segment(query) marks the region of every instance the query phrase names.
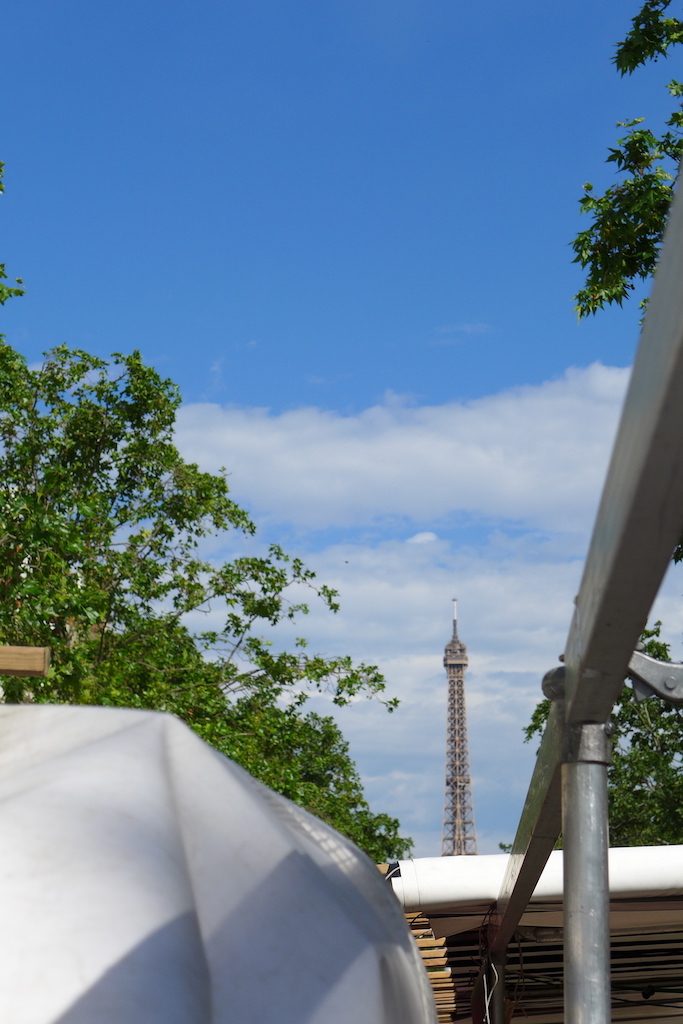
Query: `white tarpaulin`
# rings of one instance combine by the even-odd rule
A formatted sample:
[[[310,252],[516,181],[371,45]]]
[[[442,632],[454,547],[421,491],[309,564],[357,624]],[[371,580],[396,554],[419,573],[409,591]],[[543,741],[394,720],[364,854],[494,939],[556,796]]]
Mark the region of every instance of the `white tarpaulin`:
[[[479,903],[486,909],[498,898],[507,867],[509,855],[496,855],[442,857],[399,861],[391,883],[400,902],[407,911],[429,911],[458,910]],[[609,850],[609,884],[611,897],[634,898],[638,896],[649,898],[683,895],[683,847],[679,846],[613,848]],[[563,851],[552,851],[532,896],[531,903],[563,901]]]
[[[436,935],[452,935],[481,927],[496,901],[506,870],[508,855],[435,857],[400,861],[390,881],[405,911],[421,911],[429,915]],[[610,932],[634,933],[683,927],[683,847],[679,846],[615,848],[609,850],[610,905]],[[561,851],[553,851],[520,923],[521,927],[561,927],[563,922],[563,864]]]
[[[683,846],[665,846],[609,850],[610,903],[609,908],[612,1020],[638,1024],[683,1020]],[[402,861],[393,867],[392,886],[405,909],[424,913],[435,935],[447,938],[443,946],[458,994],[458,1021],[471,1024],[473,988],[482,954],[482,945],[506,871],[508,855],[442,857]],[[564,926],[562,851],[553,851],[507,950],[506,969],[507,1013],[530,1024],[561,1024],[566,1021],[563,1008]]]
[[[248,774],[207,747],[183,725],[168,716],[126,710],[38,706],[0,708],[0,1020],[9,1024],[269,1024],[419,1024],[435,1020],[427,979],[395,899],[369,860],[331,829],[253,780]]]

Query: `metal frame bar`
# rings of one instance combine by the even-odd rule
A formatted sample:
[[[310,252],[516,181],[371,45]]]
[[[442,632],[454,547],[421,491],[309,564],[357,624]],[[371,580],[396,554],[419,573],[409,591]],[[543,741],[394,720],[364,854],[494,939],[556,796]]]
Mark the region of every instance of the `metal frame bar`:
[[[494,914],[489,943],[494,954],[502,954],[515,930],[561,830],[561,767],[566,754],[566,733],[572,723],[605,723],[622,688],[628,665],[677,542],[683,531],[683,196],[679,189],[672,205],[664,245],[606,479],[565,650],[565,700],[553,704]]]
[[[564,846],[564,988],[565,1018],[573,1024],[609,1024],[611,1016],[608,858],[608,809],[607,770],[609,758],[609,743],[604,725],[588,723],[571,727],[566,761],[562,767],[562,810]]]

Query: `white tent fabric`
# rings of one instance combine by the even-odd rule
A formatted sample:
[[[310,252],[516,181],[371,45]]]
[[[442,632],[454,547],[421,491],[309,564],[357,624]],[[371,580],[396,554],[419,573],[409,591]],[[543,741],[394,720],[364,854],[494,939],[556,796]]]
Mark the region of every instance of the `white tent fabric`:
[[[611,1021],[635,1024],[683,1020],[683,986],[681,975],[683,940],[683,846],[613,849],[609,851],[611,966]],[[471,1024],[473,987],[482,952],[482,930],[490,922],[509,859],[507,855],[461,856],[400,861],[393,869],[392,884],[405,909],[424,913],[435,935],[448,938],[444,946],[458,993],[458,1019],[464,1024]],[[564,923],[562,851],[552,853],[509,947],[506,968],[507,1011],[515,1018],[534,1024],[564,1024],[562,991]]]
[[[426,911],[430,912],[461,909],[479,903],[487,907],[497,899],[507,867],[509,855],[491,855],[442,857],[399,861],[399,870],[392,879],[392,885],[400,902],[407,911]],[[678,846],[615,848],[609,850],[610,897],[632,898],[639,896],[651,898],[683,894],[683,847]],[[563,852],[553,850],[532,896],[531,903],[561,901],[563,897]]]
[[[348,1024],[422,1024],[436,1019],[426,976],[395,899],[371,862],[331,829],[253,780],[248,774],[207,747],[191,731],[170,716],[116,709],[4,706],[0,716],[0,1020],[20,1024],[269,1024]]]
[[[499,893],[507,865],[508,854],[414,859],[400,861],[390,881],[399,901],[406,911],[420,911],[429,915],[435,935],[455,935],[480,927],[488,917]],[[615,848],[609,850],[610,900],[610,930],[612,934],[641,934],[683,927],[683,846]],[[563,886],[562,851],[553,851],[527,908],[520,921],[520,927],[561,928],[563,923]]]

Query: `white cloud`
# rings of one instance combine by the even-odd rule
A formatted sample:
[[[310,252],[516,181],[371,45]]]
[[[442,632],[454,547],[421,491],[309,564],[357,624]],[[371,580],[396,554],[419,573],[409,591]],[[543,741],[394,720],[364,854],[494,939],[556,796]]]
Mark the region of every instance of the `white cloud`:
[[[471,336],[477,336],[491,332],[491,325],[485,322],[461,322],[463,323],[441,325],[437,329],[437,333],[448,335],[459,334]]]
[[[223,407],[208,403],[183,406],[178,421],[178,441],[185,454],[209,470],[228,466],[238,498],[245,500],[258,518],[308,528],[353,527],[376,524],[394,518],[422,524],[475,516],[490,520],[515,519],[527,526],[573,533],[586,528],[596,503],[629,372],[596,364],[583,370],[569,369],[561,379],[538,386],[516,389],[462,404],[414,406],[391,402],[349,416],[312,407],[271,414],[267,409]]]
[[[470,340],[475,338],[479,339],[492,331],[491,325],[485,322],[464,322],[460,323],[439,325],[435,330],[435,336],[430,343],[432,347],[445,348],[454,348],[462,346]]]
[[[451,593],[458,591],[460,635],[468,645],[467,701],[476,821],[481,832],[496,837],[488,852],[497,852],[497,842],[512,838],[531,773],[533,749],[522,742],[522,730],[541,695],[541,677],[555,664],[563,647],[581,567],[580,559],[544,559],[531,562],[513,552],[502,556],[499,537],[494,552],[484,543],[477,552],[463,551],[444,541],[420,546],[391,541],[371,546],[361,544],[332,546],[316,554],[316,569],[342,593],[342,612],[332,618],[313,608],[304,629],[324,654],[350,650],[357,658],[380,664],[392,693],[402,700],[398,712],[390,717],[381,709],[363,701],[338,715],[374,804],[399,816],[406,830],[419,839],[418,852],[423,855],[439,853],[443,808],[446,698],[446,679],[442,663],[444,645],[450,637]],[[397,772],[416,776],[422,781],[409,798],[393,782]]]
[[[541,679],[563,650],[588,538],[629,372],[596,364],[540,386],[512,390],[464,404],[420,407],[388,398],[384,404],[350,416],[311,407],[273,415],[264,409],[235,409],[206,404],[183,407],[177,437],[184,454],[210,470],[226,464],[233,474],[235,495],[252,510],[266,541],[293,532],[298,551],[342,597],[342,611],[334,617],[313,606],[308,620],[290,632],[306,634],[315,650],[325,654],[347,653],[380,666],[402,706],[394,716],[363,700],[338,714],[359,765],[373,806],[399,816],[406,831],[416,836],[418,855],[438,854],[443,811],[446,687],[442,656],[450,629],[451,596],[458,593],[460,634],[468,646],[467,702],[476,818],[482,852],[496,852],[498,841],[512,839],[531,773],[535,745],[523,745],[521,731],[540,695]],[[674,571],[665,583],[651,618],[661,615],[674,641],[681,618],[683,584]],[[321,697],[317,704],[328,713],[332,705]]]

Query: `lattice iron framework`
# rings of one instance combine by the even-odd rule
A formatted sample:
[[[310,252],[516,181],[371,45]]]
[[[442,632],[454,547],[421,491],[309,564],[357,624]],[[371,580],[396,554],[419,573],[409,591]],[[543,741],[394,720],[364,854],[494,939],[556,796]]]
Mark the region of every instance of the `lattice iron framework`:
[[[476,835],[472,799],[468,749],[464,677],[468,661],[466,645],[459,639],[457,627],[457,601],[453,600],[453,628],[452,637],[445,647],[443,663],[447,673],[448,685],[448,698],[446,748],[446,789],[442,847],[442,855],[476,854]]]

